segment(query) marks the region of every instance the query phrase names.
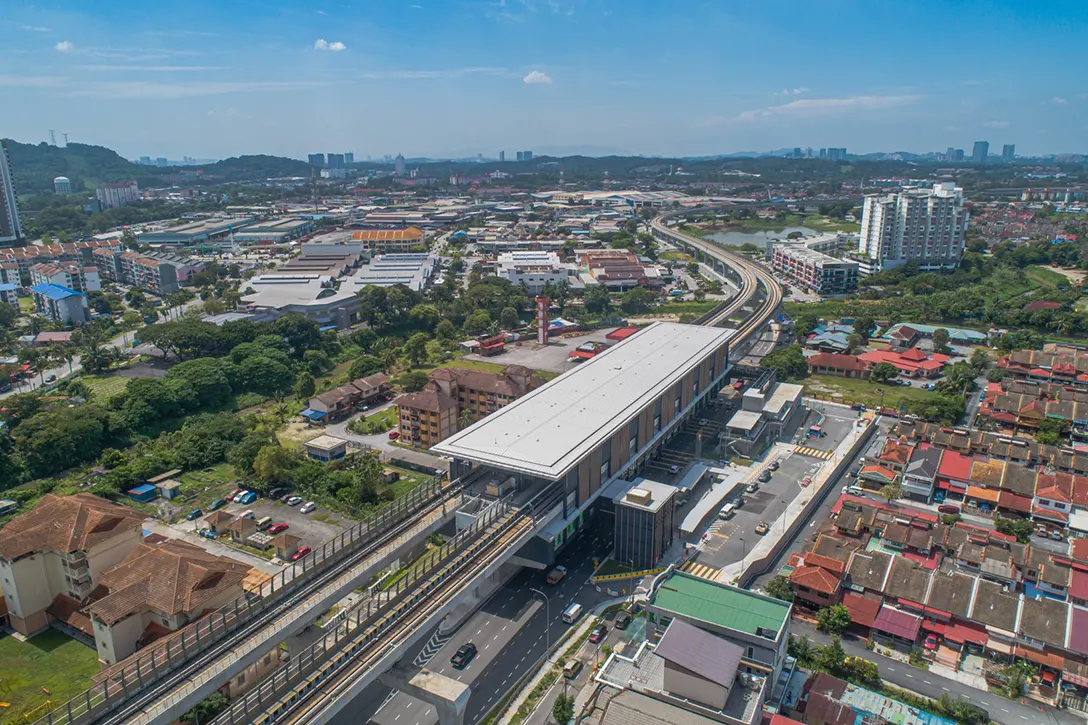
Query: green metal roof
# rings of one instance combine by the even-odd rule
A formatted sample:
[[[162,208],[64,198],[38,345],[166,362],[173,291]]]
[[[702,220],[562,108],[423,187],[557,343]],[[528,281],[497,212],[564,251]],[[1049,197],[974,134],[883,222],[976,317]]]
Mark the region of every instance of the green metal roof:
[[[756,635],[759,628],[779,633],[791,609],[788,603],[734,587],[692,576],[682,572],[677,572],[659,586],[650,603],[654,607],[688,618],[703,621],[719,627]]]

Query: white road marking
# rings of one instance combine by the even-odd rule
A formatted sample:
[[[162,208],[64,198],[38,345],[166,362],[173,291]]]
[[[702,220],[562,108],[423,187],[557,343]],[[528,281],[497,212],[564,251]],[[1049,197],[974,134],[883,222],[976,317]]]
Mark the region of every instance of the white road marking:
[[[914,678],[912,674],[908,673],[905,673],[907,677],[912,679]]]
[[[1009,713],[1009,710],[1002,708],[1001,707],[1001,711],[1005,713]]]
[[[949,688],[941,686],[943,687],[941,688],[943,691],[950,692]]]
[[[930,685],[932,685],[931,681],[923,680],[924,683]]]

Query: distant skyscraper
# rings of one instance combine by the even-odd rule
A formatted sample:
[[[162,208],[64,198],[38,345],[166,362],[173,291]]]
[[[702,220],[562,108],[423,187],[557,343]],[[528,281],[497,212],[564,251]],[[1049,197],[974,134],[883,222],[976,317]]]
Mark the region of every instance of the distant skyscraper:
[[[793,158],[797,159],[802,158],[802,147],[794,147],[792,154]]]
[[[6,141],[0,140],[0,246],[14,246],[22,244],[24,240],[24,232],[22,228],[17,194],[14,186],[13,173]]]
[[[1011,161],[1015,159],[1015,144],[1004,144],[1002,151],[1002,159],[1005,161]]]
[[[838,161],[845,160],[846,156],[846,148],[827,148],[827,159],[833,161]]]
[[[161,167],[165,167],[169,165],[168,159],[164,157],[157,157],[156,160],[156,166]]]
[[[973,147],[972,162],[980,164],[986,163],[988,157],[989,147],[989,143],[986,141],[975,141]]]
[[[343,154],[345,164],[350,164],[354,163],[354,156],[353,152],[347,152]]]
[[[308,154],[308,164],[312,166],[320,168],[325,166],[325,157],[323,153],[318,153],[314,154]]]
[[[333,169],[341,169],[345,167],[345,158],[344,154],[329,153],[326,157],[327,159],[327,167]]]
[[[151,157],[147,156],[141,156],[139,160],[139,165],[150,166],[152,165]]]
[[[954,160],[955,155],[955,151],[954,147],[947,147],[945,155],[946,159],[950,161]]]
[[[965,153],[964,149],[955,149],[954,156],[954,161],[961,162],[965,159]]]
[[[498,158],[499,162],[505,162],[505,152],[504,150],[500,150]]]
[[[806,147],[805,152],[805,157],[810,159],[813,158],[813,151],[812,147]]]
[[[73,193],[73,189],[72,184],[69,178],[62,176],[58,176],[53,180],[55,194],[60,195],[65,195]]]
[[[395,158],[395,172],[397,176],[404,176],[406,172],[406,166],[405,159],[402,154],[398,154]]]
[[[533,156],[533,151],[518,151],[516,157],[516,161],[527,161],[532,160]]]
[[[827,148],[820,148],[819,153],[819,158],[825,160],[826,160],[828,156],[828,152]]]
[[[948,182],[935,185],[932,189],[920,188],[907,188],[898,193],[868,195],[864,197],[863,211],[858,252],[866,261],[862,263],[862,271],[868,273],[894,268],[911,261],[917,261],[923,270],[957,267],[963,255],[964,240],[969,214],[963,203],[963,190]]]

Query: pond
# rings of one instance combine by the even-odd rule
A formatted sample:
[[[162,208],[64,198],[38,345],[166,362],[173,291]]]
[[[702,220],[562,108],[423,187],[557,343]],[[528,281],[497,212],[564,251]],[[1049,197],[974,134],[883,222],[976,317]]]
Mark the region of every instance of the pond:
[[[721,245],[739,247],[745,244],[753,244],[761,249],[766,247],[768,243],[777,240],[784,240],[792,232],[799,232],[806,236],[820,234],[814,230],[803,227],[787,227],[781,230],[772,230],[753,232],[743,232],[735,231],[710,233],[704,237]]]

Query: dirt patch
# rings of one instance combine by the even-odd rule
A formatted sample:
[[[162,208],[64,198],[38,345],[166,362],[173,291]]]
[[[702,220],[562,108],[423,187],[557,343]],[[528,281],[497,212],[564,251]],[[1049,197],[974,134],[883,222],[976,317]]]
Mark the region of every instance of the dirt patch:
[[[285,428],[277,432],[277,437],[283,445],[292,446],[297,446],[326,433],[325,427],[315,427],[305,423],[299,422],[292,422],[287,424]]]
[[[1083,283],[1088,276],[1088,272],[1081,270],[1060,268],[1052,265],[1038,265],[1042,268],[1056,273],[1062,275],[1071,280],[1078,283]]]

